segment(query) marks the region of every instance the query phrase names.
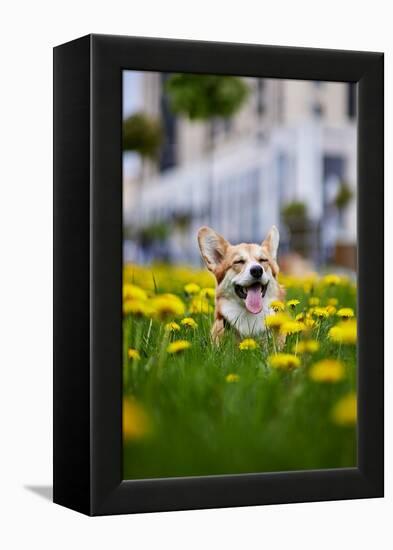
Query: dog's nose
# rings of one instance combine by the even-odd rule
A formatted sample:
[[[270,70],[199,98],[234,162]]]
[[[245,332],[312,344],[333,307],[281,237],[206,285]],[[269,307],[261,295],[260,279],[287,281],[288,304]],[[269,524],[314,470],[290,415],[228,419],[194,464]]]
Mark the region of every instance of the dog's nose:
[[[261,266],[254,266],[250,268],[250,273],[254,278],[258,279],[262,276],[263,270]]]

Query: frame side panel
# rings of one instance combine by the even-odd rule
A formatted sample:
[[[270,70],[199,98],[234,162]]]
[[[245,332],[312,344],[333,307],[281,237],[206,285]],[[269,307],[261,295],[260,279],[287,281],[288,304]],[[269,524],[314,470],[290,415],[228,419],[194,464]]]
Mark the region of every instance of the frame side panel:
[[[365,73],[359,83],[358,186],[358,227],[359,249],[358,254],[359,316],[358,331],[359,373],[358,403],[359,423],[359,467],[376,495],[383,496],[384,482],[384,213],[383,209],[384,201],[384,58],[382,54],[375,54],[374,62]],[[373,267],[371,270],[369,258],[373,255]]]
[[[91,512],[96,515],[99,506],[122,480],[122,268],[122,135],[121,116],[122,72],[117,63],[113,63],[110,57],[100,55],[94,36],[91,45],[91,99],[92,131],[91,142],[92,152],[91,253],[92,284],[91,321],[92,349],[91,404],[91,448],[93,458],[91,468],[92,489],[91,494]]]
[[[90,298],[90,269],[89,264],[90,246],[90,38],[87,36],[54,49],[54,256],[54,308],[53,312],[54,330],[54,436],[53,445],[54,465],[53,470],[54,502],[84,513],[90,513],[90,401],[89,396],[90,374]]]

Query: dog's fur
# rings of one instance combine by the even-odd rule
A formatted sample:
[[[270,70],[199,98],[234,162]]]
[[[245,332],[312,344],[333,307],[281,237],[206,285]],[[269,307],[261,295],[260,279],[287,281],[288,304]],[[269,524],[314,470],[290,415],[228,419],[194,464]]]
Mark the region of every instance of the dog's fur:
[[[244,244],[232,245],[220,235],[208,227],[202,227],[198,233],[198,241],[201,253],[208,269],[215,275],[217,283],[215,307],[215,318],[212,330],[212,338],[217,344],[223,334],[227,324],[231,325],[241,337],[261,335],[265,331],[264,316],[273,313],[270,307],[272,300],[280,300],[284,298],[284,291],[277,281],[279,269],[277,261],[277,252],[279,241],[279,233],[276,227],[272,226],[265,240],[260,244]],[[252,314],[246,307],[246,301],[238,293],[247,294],[249,288],[259,284],[263,294],[261,311]],[[257,266],[262,267],[262,275],[257,279],[250,272],[254,267],[254,272],[260,272]]]

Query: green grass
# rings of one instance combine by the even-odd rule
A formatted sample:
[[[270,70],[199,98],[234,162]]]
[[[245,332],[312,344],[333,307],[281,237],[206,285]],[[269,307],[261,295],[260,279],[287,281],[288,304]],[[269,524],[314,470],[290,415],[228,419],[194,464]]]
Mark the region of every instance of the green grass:
[[[313,337],[319,336],[320,350],[312,356],[302,356],[302,366],[290,371],[275,370],[268,366],[267,358],[273,351],[271,339],[261,340],[258,350],[239,351],[236,336],[230,331],[226,332],[222,345],[218,348],[211,343],[209,334],[212,322],[212,315],[193,315],[199,327],[195,330],[183,328],[178,332],[169,335],[161,321],[129,316],[124,317],[123,346],[124,350],[123,379],[124,397],[135,400],[145,412],[149,421],[149,429],[144,436],[125,440],[123,468],[125,479],[208,475],[350,467],[356,465],[356,428],[336,425],[332,420],[332,409],[339,399],[356,389],[356,350],[354,346],[337,346],[326,337],[329,329],[338,319],[330,317],[313,330]],[[309,378],[310,364],[324,358],[338,358],[344,362],[346,375],[342,381],[335,383],[316,383]],[[355,307],[355,293],[346,285],[320,292],[321,301],[330,296],[338,297],[340,306]],[[186,339],[192,343],[191,349],[175,355],[167,355],[166,350],[169,340]],[[289,289],[287,299],[295,297],[301,300],[296,313],[306,307],[308,296],[300,289]],[[128,359],[127,352],[129,347],[139,350],[141,358],[138,362]],[[297,337],[293,335],[288,337],[283,351],[291,352]],[[240,376],[237,382],[228,383],[225,376],[231,372]]]

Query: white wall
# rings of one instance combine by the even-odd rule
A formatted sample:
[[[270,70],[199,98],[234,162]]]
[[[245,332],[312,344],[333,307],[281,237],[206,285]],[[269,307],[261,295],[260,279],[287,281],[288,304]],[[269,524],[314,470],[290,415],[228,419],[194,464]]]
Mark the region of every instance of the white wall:
[[[95,549],[122,548],[188,550],[273,548],[279,550],[326,550],[392,548],[392,405],[393,401],[392,352],[389,345],[386,353],[387,468],[387,499],[306,504],[89,519],[56,506],[25,489],[26,485],[47,485],[51,483],[51,372],[52,198],[51,144],[52,140],[52,46],[89,32],[96,32],[304,46],[386,51],[386,98],[392,98],[392,69],[393,41],[390,4],[384,0],[363,3],[353,0],[313,4],[307,0],[266,2],[246,0],[232,4],[224,0],[190,3],[178,0],[132,2],[115,0],[109,2],[86,1],[48,2],[38,0],[3,4],[1,23],[2,92],[1,111],[2,159],[0,165],[1,274],[0,301],[2,325],[0,402],[1,452],[0,456],[1,516],[0,545],[7,549]],[[387,211],[387,269],[390,274],[393,258],[390,243],[393,236],[393,192],[390,184],[386,189]],[[392,101],[387,106],[387,152],[391,153],[393,145]],[[386,182],[393,181],[392,161],[390,153],[386,159]],[[392,286],[386,285],[386,310],[393,310]],[[21,147],[21,125],[29,134],[28,147]],[[392,319],[387,315],[387,335],[393,333]]]

